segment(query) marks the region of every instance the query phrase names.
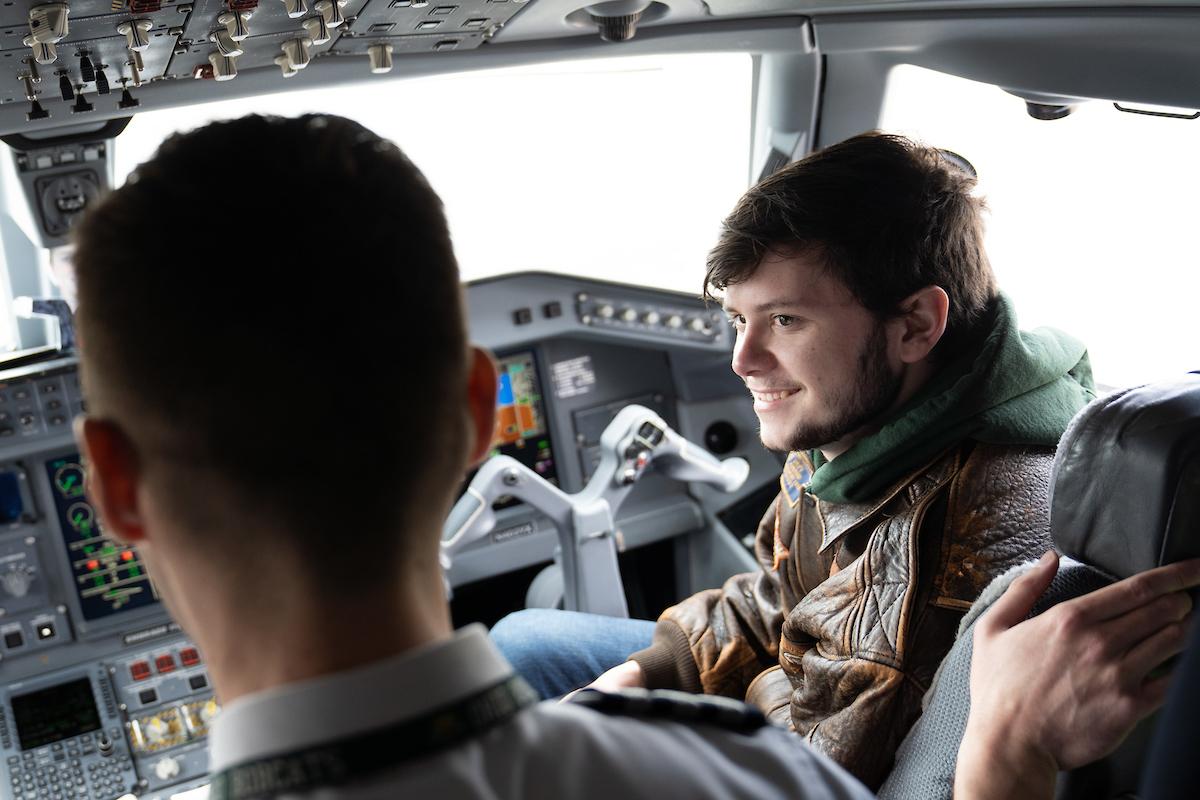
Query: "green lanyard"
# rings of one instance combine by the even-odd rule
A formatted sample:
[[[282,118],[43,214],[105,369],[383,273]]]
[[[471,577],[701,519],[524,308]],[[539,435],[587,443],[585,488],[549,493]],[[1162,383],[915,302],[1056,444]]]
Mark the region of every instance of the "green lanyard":
[[[302,793],[319,787],[344,784],[398,766],[401,762],[425,756],[475,738],[494,726],[509,720],[521,710],[537,702],[539,696],[519,677],[514,675],[502,682],[450,705],[388,727],[294,752],[242,763],[211,775],[209,800],[248,800],[288,793]]]

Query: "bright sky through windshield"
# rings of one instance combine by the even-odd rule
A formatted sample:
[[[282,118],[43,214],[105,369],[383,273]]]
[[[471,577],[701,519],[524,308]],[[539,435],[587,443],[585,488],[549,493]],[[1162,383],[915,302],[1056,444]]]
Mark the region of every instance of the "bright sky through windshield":
[[[116,142],[117,184],[170,133],[253,112],[293,115],[315,111],[346,115],[396,142],[425,173],[445,203],[464,280],[520,270],[549,270],[700,293],[706,253],[715,241],[720,222],[748,185],[752,59],[741,54],[595,60],[401,81],[387,80],[139,114]],[[319,197],[297,199],[315,214],[333,213],[348,227],[353,225],[353,206],[323,209]],[[309,232],[300,225],[297,240]]]
[[[1194,245],[1197,209],[1195,188],[1200,182],[1200,122],[1119,113],[1109,102],[1087,102],[1065,119],[1041,122],[1026,115],[1023,100],[995,87],[906,65],[893,72],[880,126],[960,153],[975,165],[989,209],[987,240],[990,257],[1001,287],[1013,297],[1023,327],[1051,325],[1081,338],[1089,347],[1097,381],[1115,387],[1172,377],[1200,367],[1200,327],[1193,307],[1200,292],[1200,253]]]

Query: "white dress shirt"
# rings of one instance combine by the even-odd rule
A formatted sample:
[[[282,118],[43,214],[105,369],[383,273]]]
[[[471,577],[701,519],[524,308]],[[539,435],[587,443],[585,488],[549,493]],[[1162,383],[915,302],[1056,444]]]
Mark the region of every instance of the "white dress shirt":
[[[661,800],[668,798],[787,798],[791,800],[863,800],[872,794],[831,761],[807,747],[798,737],[771,727],[747,735],[715,726],[609,715],[571,704],[539,703],[462,744],[415,759],[399,759],[394,767],[299,795],[309,800],[371,800],[386,798],[591,800],[598,798]],[[229,704],[213,723],[210,738],[212,772],[267,757],[285,755],[412,719],[462,700],[510,677],[513,670],[489,641],[483,626],[473,625],[456,632],[453,638],[358,668],[245,696]]]

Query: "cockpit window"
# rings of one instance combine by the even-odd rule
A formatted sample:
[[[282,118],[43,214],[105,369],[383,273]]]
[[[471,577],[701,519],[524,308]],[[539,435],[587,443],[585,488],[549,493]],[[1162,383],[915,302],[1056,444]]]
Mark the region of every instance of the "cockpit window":
[[[751,115],[752,61],[745,53],[592,60],[399,81],[374,82],[138,114],[116,143],[116,180],[118,184],[172,132],[251,112],[293,115],[315,111],[345,115],[394,140],[426,174],[446,206],[464,280],[519,270],[547,270],[700,293],[706,252],[715,242],[721,220],[748,186]],[[297,243],[311,235],[353,235],[353,206],[333,206],[320,197],[279,198],[324,220],[296,227]],[[243,166],[232,152],[229,161],[230,196],[235,197]]]
[[[1067,118],[1039,121],[1026,114],[1025,101],[994,86],[905,65],[892,71],[880,124],[881,129],[903,133],[964,155],[978,170],[980,188],[990,208],[987,237],[990,256],[1001,287],[1013,297],[1023,326],[1053,325],[1083,339],[1089,347],[1098,384],[1122,386],[1175,376],[1200,367],[1195,305],[1200,288],[1200,254],[1194,243],[1197,207],[1194,188],[1200,184],[1200,151],[1195,146],[1200,122],[1124,113],[1101,100],[1080,104]]]

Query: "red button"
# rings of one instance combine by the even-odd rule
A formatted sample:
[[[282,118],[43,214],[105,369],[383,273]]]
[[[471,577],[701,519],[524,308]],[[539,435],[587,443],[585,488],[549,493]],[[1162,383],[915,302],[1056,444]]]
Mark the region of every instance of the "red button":
[[[151,675],[151,671],[149,663],[145,661],[138,661],[131,664],[129,668],[131,677],[135,681],[139,681],[147,678]]]
[[[194,648],[189,647],[179,651],[180,660],[185,667],[190,667],[200,663],[201,660],[198,651]]]
[[[167,673],[176,670],[176,664],[174,658],[171,654],[166,654],[155,657],[155,667],[159,673]]]

